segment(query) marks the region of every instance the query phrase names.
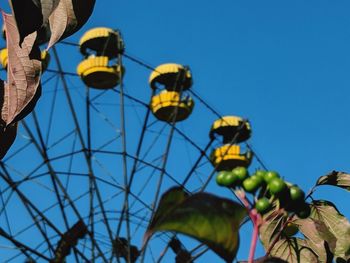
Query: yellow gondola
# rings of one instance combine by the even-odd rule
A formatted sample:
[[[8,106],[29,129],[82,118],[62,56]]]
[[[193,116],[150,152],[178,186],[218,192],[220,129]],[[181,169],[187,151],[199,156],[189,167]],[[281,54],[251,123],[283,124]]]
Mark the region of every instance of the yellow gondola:
[[[218,171],[225,170],[231,170],[239,166],[247,167],[250,165],[252,158],[252,154],[249,150],[245,153],[241,153],[241,150],[239,145],[235,145],[227,144],[213,150],[213,151],[210,156],[210,159],[212,164]]]
[[[247,120],[243,120],[241,117],[233,116],[225,116],[215,121],[212,126],[210,132],[210,137],[213,138],[215,134],[223,136],[223,142],[226,143],[239,143],[244,141],[250,138],[251,134],[251,128],[250,124]]]
[[[99,57],[91,56],[84,60],[79,64],[77,68],[77,72],[85,84],[89,87],[100,89],[110,89],[116,86],[120,83],[120,75],[124,75],[124,68],[118,65],[114,65],[110,66],[108,57],[104,56]]]
[[[155,69],[151,74],[149,78],[149,83],[152,89],[157,89],[157,85],[162,85],[166,89],[170,91],[174,90],[175,91],[185,90],[189,89],[192,85],[192,76],[191,72],[188,68],[181,65],[172,63],[163,64],[155,68]]]
[[[194,105],[194,101],[189,96],[181,98],[179,92],[171,91],[164,90],[159,94],[152,97],[151,103],[150,107],[152,112],[156,118],[162,121],[170,122],[174,121],[176,122],[184,120],[189,117],[193,109]]]
[[[45,71],[47,69],[51,59],[50,54],[49,55],[48,51],[45,50],[41,52],[42,69],[42,71]]]
[[[92,55],[101,56],[105,56],[110,59],[115,58],[124,51],[124,44],[119,32],[111,29],[103,27],[98,27],[100,28],[95,28],[88,31],[83,35],[79,42],[80,46],[80,50],[83,55],[87,56]]]
[[[5,48],[1,50],[0,53],[0,62],[2,66],[2,67],[6,69],[8,64],[8,53],[7,48]]]

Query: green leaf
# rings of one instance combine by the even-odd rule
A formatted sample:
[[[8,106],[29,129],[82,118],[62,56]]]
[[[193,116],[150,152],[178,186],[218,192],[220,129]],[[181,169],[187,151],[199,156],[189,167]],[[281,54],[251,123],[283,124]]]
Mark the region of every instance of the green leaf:
[[[316,185],[316,186],[325,185],[331,185],[339,187],[347,190],[350,191],[350,174],[345,173],[341,172],[334,171],[324,176],[322,176],[317,180]]]
[[[300,232],[305,236],[306,240],[305,240],[309,247],[318,255],[320,262],[332,262],[333,256],[329,254],[327,250],[334,251],[335,247],[336,239],[335,237],[324,223],[324,222],[310,218],[305,219],[298,219],[292,222],[298,226]]]
[[[329,231],[333,236],[327,235],[323,236],[330,246],[329,247],[335,258],[339,257],[347,260],[350,259],[350,224],[348,220],[338,211],[334,204],[328,201],[318,200],[314,200],[311,205],[311,213],[310,217],[323,223]],[[332,244],[335,242],[335,245]]]
[[[270,247],[270,245],[279,233],[286,219],[286,217],[284,214],[277,210],[273,210],[263,216],[264,222],[260,227],[259,230],[260,239],[262,243],[266,250]]]
[[[156,223],[170,212],[189,197],[189,194],[184,191],[183,188],[179,187],[173,187],[163,194],[154,217],[152,221],[153,224],[157,224]],[[151,223],[150,228],[153,228],[153,225]]]
[[[275,257],[282,259],[290,263],[297,263],[304,262],[313,263],[320,262],[316,254],[310,249],[305,241],[299,238],[289,238],[285,239],[282,239],[277,242],[272,249],[270,254]]]
[[[244,207],[228,199],[222,198],[206,193],[199,193],[189,196],[180,188],[172,188],[163,195],[161,199],[155,215],[148,228],[144,238],[146,241],[157,231],[172,231],[184,234],[192,237],[204,243],[226,261],[231,262],[234,258],[238,249],[239,239],[238,231],[240,224],[246,215],[246,211]]]

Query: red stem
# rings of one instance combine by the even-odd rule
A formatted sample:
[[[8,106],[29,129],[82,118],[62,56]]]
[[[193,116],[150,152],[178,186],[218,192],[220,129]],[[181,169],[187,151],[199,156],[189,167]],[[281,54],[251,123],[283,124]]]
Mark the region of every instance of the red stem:
[[[251,209],[250,215],[253,225],[253,230],[251,242],[250,247],[249,255],[248,259],[248,263],[253,263],[254,259],[254,256],[257,244],[259,229],[258,218],[258,214],[257,214],[255,209],[253,209],[252,211]]]
[[[253,263],[254,259],[255,252],[257,244],[260,222],[261,224],[261,219],[260,214],[257,213],[256,209],[252,208],[252,205],[249,200],[246,196],[244,191],[239,190],[234,192],[236,196],[240,199],[242,203],[246,208],[248,210],[249,216],[253,224],[253,230],[250,248],[248,260],[248,263]]]

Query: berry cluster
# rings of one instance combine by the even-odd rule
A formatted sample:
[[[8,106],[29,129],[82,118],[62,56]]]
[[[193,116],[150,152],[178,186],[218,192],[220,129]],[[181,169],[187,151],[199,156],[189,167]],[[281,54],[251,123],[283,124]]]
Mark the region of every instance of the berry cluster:
[[[237,167],[230,171],[221,171],[217,174],[216,181],[218,185],[231,188],[242,187],[245,191],[254,195],[256,201],[255,206],[256,210],[261,214],[264,214],[271,209],[273,201],[278,201],[280,207],[283,207],[288,212],[296,213],[299,218],[307,218],[310,214],[310,207],[305,201],[305,193],[297,186],[284,181],[276,171],[269,171],[257,170],[254,174],[250,176],[247,169],[244,167]]]

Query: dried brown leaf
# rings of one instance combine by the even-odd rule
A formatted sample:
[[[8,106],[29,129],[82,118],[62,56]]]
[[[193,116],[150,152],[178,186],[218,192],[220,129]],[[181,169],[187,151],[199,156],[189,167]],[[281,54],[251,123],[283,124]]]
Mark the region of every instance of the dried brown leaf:
[[[328,227],[321,221],[310,218],[305,219],[296,219],[293,223],[297,225],[301,233],[305,236],[306,240],[305,240],[308,245],[318,256],[320,262],[329,262],[328,255],[326,248],[326,245],[332,251],[334,251],[336,243],[336,239],[334,235],[330,231]]]
[[[280,235],[280,232],[285,221],[286,221],[286,217],[283,213],[283,212],[277,210],[273,210],[265,215],[264,216],[264,223],[260,226],[259,231],[260,239],[265,249],[268,249],[276,237]]]
[[[303,262],[314,263],[318,263],[320,262],[316,254],[310,249],[305,241],[301,239],[297,238],[289,238],[287,239],[282,239],[277,242],[272,249],[271,254],[273,256],[281,259],[286,261],[290,263],[298,263]]]
[[[332,172],[324,176],[322,176],[317,180],[316,185],[317,186],[326,185],[330,185],[342,188],[346,190],[350,191],[350,174],[342,172],[334,171],[332,171]]]
[[[41,0],[41,7],[43,19],[43,25],[41,26],[48,24],[49,18],[50,16],[57,7],[60,1],[61,0]]]
[[[6,30],[6,38],[8,50],[8,85],[5,85],[3,106],[1,112],[1,117],[6,125],[19,120],[26,116],[34,107],[37,100],[40,95],[40,79],[41,71],[40,50],[35,44],[36,32],[29,35],[23,40],[22,47],[18,45],[20,36],[13,16],[3,13]]]
[[[350,223],[348,219],[341,214],[339,212],[334,204],[328,201],[322,200],[314,200],[311,205],[311,213],[310,218],[317,220],[321,222],[326,226],[328,230],[332,235],[331,237],[323,236],[330,245],[330,249],[336,259],[341,258],[348,260],[350,260]]]
[[[60,40],[73,34],[81,28],[87,21],[91,14],[95,4],[95,0],[60,0],[58,5],[56,9],[52,13],[49,18],[49,22],[51,33],[51,37],[48,45],[48,49],[52,47],[56,43]]]

